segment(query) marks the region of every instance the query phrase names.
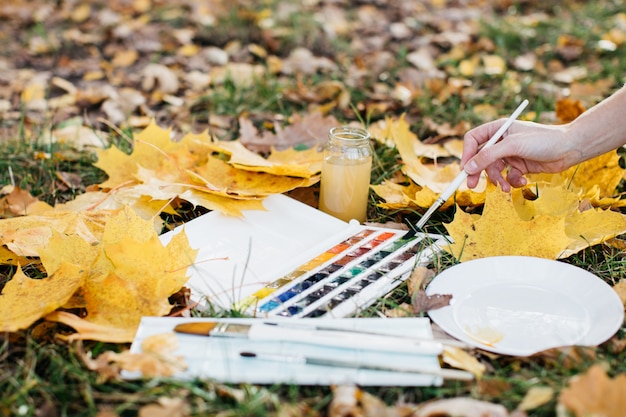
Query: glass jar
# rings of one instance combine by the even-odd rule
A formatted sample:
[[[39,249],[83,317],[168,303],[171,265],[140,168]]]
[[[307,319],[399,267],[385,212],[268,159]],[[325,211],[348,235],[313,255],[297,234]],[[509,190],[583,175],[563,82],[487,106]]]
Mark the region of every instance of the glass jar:
[[[329,133],[329,138],[324,150],[324,158],[321,173],[321,183],[319,203],[319,209],[344,221],[355,219],[361,224],[366,220],[372,162],[372,155],[369,132],[362,128],[344,126],[331,129]]]

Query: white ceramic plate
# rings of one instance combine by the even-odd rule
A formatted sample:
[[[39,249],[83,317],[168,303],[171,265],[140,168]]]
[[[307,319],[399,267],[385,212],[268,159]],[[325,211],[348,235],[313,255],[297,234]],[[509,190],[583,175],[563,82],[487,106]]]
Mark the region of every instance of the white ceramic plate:
[[[622,325],[624,318],[624,306],[614,290],[600,278],[582,269],[562,262],[539,258],[518,256],[502,256],[479,259],[455,265],[435,277],[426,290],[427,294],[452,294],[451,305],[429,312],[431,319],[450,335],[475,347],[501,354],[519,356],[527,356],[547,349],[564,346],[595,346],[609,339]]]

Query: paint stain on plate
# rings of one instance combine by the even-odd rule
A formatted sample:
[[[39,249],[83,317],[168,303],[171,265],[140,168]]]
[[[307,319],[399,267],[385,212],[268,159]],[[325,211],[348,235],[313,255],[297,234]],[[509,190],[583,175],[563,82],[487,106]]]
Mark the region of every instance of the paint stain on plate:
[[[467,335],[478,342],[488,346],[492,347],[499,342],[504,338],[504,334],[496,329],[492,327],[488,326],[465,326],[464,330]]]

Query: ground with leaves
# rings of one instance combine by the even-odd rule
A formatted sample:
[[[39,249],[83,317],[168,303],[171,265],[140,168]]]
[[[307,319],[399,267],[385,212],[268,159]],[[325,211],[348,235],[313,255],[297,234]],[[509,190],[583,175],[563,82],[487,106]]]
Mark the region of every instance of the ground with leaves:
[[[413,389],[232,386],[203,381],[125,381],[118,378],[119,367],[131,361],[121,340],[104,339],[121,320],[119,294],[97,287],[109,281],[126,290],[125,307],[147,293],[159,307],[150,314],[167,314],[162,301],[180,285],[181,277],[173,272],[167,288],[147,290],[129,247],[171,258],[169,249],[154,246],[157,234],[211,209],[237,211],[236,205],[275,192],[287,192],[315,205],[317,160],[295,158],[292,147],[301,150],[323,142],[329,126],[339,123],[365,123],[376,139],[369,222],[413,223],[458,167],[459,138],[473,125],[509,114],[523,97],[532,102],[526,119],[555,124],[570,120],[623,84],[626,71],[626,4],[620,0],[593,2],[565,1],[552,4],[536,1],[478,0],[328,1],[194,1],[128,0],[61,2],[5,0],[0,5],[0,93],[0,178],[5,186],[0,202],[2,317],[18,313],[27,319],[16,328],[5,328],[0,347],[0,415],[225,415],[333,416],[366,415],[621,416],[625,391],[626,357],[623,330],[601,347],[555,349],[527,358],[510,358],[475,350],[452,365],[475,369],[483,378],[471,383],[447,382],[442,386]],[[571,177],[551,178],[533,197],[464,192],[432,220],[434,230],[452,233],[472,226],[475,247],[487,248],[489,216],[500,213],[499,221],[522,222],[515,200],[535,201],[528,210],[554,217],[548,210],[576,211],[555,233],[563,238],[550,255],[597,273],[623,295],[623,243],[599,244],[604,233],[588,225],[623,228],[622,165],[617,154],[588,167],[585,180],[602,173],[599,191],[583,180],[558,196],[559,208],[542,198]],[[367,314],[395,316],[414,313],[418,290],[404,287],[374,305]],[[208,147],[221,158],[198,158]],[[119,239],[119,230],[132,231],[133,239]],[[138,218],[118,210],[131,205]],[[89,281],[77,271],[93,270]],[[176,262],[162,268],[181,272]],[[179,294],[171,303],[184,303],[184,294]],[[42,280],[48,270],[59,272]],[[37,296],[33,304],[19,302]],[[57,310],[71,302],[73,309]],[[233,182],[219,182],[232,174]],[[85,325],[85,316],[97,319]]]

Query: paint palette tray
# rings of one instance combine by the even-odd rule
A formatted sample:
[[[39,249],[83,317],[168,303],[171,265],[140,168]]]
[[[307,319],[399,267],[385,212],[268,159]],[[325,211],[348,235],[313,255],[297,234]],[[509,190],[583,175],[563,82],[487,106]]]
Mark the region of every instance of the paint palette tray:
[[[354,221],[347,223],[283,195],[272,195],[264,200],[266,211],[246,211],[243,217],[230,217],[217,212],[208,213],[162,236],[162,241],[166,244],[173,234],[185,230],[192,247],[199,250],[196,260],[189,269],[190,279],[187,285],[191,290],[193,300],[207,307],[230,309],[235,308],[253,316],[313,318],[318,317],[344,317],[357,314],[406,280],[415,266],[428,264],[447,243],[446,236],[420,233],[410,234],[404,230],[367,226]]]
[[[302,317],[312,318],[325,316],[344,317],[353,314],[370,305],[378,298],[388,293],[405,279],[416,265],[428,263],[441,242],[442,237],[437,236],[435,242],[432,235],[417,234],[407,239],[403,238],[407,231],[364,227],[352,235],[250,296],[244,303],[260,314],[269,316]]]

